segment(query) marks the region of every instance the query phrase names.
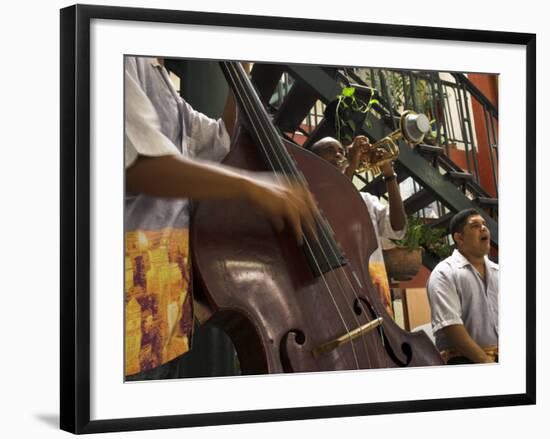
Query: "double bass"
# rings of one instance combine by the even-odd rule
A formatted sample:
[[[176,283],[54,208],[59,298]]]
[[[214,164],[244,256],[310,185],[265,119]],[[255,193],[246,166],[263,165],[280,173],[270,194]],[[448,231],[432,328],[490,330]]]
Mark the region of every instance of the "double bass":
[[[327,162],[308,151],[280,137],[240,63],[222,62],[221,67],[238,104],[240,117],[225,164],[248,171],[273,172],[282,182],[291,180],[307,187],[316,199],[320,210],[316,218],[317,237],[304,236],[304,244],[300,246],[288,228],[282,231],[275,230],[267,219],[244,202],[226,201],[202,201],[196,207],[192,221],[191,244],[195,278],[212,312],[210,321],[225,330],[236,348],[242,374],[307,372],[436,365],[444,364],[433,343],[424,333],[410,333],[401,329],[387,313],[371,281],[368,271],[369,257],[376,247],[375,233],[366,207],[361,197],[348,178]]]

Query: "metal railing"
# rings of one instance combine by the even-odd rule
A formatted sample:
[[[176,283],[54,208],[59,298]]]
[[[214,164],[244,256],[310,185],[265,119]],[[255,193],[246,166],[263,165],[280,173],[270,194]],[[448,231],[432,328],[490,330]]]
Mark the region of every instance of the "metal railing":
[[[442,171],[464,171],[471,174],[471,180],[466,180],[461,186],[465,195],[471,199],[478,198],[489,199],[498,196],[498,110],[463,74],[438,72],[365,68],[349,68],[334,71],[336,80],[341,83],[342,87],[354,85],[375,90],[373,95],[379,103],[372,107],[371,123],[376,119],[385,120],[387,132],[398,128],[399,115],[406,109],[426,114],[431,121],[432,133],[425,141],[428,145],[441,147],[441,157],[432,163]],[[309,137],[323,118],[325,104],[319,100],[313,105],[300,126],[294,133],[286,133],[292,138],[299,136]],[[291,75],[285,72],[282,76],[269,103],[276,111],[282,104],[294,81]],[[420,210],[417,215],[425,217],[435,214],[441,216],[449,212],[440,202],[436,202]],[[410,184],[413,194],[423,189],[416,181]],[[366,185],[372,181],[372,176],[366,175],[357,176]],[[487,187],[488,174],[493,187]],[[486,158],[480,163],[482,153]]]
[[[387,111],[391,114],[392,128],[396,130],[399,114],[407,108],[426,114],[432,122],[433,135],[428,141],[432,144],[442,146],[446,155],[451,158],[459,156],[462,152],[464,160],[464,170],[470,173],[477,184],[482,186],[482,176],[486,169],[480,166],[480,155],[485,154],[489,159],[489,170],[493,187],[486,187],[487,193],[493,189],[498,196],[498,110],[468,79],[465,75],[456,73],[421,72],[370,68],[371,69],[345,69],[342,73],[344,80],[350,83],[357,82],[375,89],[383,100]],[[482,127],[476,127],[474,115],[478,115],[477,121]],[[454,155],[452,149],[456,150]]]

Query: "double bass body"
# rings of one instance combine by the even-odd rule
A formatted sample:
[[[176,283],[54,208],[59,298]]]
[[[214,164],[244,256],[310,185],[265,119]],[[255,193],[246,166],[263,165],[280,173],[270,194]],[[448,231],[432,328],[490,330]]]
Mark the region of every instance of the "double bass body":
[[[439,354],[426,335],[405,332],[394,323],[379,300],[368,274],[368,260],[376,245],[373,227],[364,202],[348,179],[323,160],[295,145],[285,141],[285,147],[303,174],[324,216],[331,226],[336,240],[349,263],[333,269],[320,276],[313,273],[304,253],[288,229],[278,233],[265,218],[244,203],[212,201],[200,203],[195,212],[191,235],[196,282],[200,285],[213,312],[212,322],[220,326],[230,335],[238,353],[242,374],[323,371],[443,364]],[[241,125],[225,164],[252,171],[268,171],[248,131]],[[315,350],[324,344],[378,318],[384,319],[382,326],[326,352],[315,355]]]

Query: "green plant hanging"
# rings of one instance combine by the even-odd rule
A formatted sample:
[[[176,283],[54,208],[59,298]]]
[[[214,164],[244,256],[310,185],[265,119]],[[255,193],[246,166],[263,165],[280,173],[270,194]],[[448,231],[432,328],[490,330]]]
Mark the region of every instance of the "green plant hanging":
[[[374,105],[379,103],[378,99],[373,98],[374,94],[374,89],[368,89],[371,91],[369,101],[367,102],[357,95],[355,87],[350,86],[343,88],[340,94],[336,96],[337,102],[335,112],[335,127],[337,139],[342,143],[346,144],[350,144],[357,135],[363,123],[366,123],[369,127],[368,115]]]

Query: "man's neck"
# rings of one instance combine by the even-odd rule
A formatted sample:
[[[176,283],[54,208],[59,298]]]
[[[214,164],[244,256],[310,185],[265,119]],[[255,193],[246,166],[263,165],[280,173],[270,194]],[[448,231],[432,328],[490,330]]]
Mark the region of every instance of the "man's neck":
[[[483,278],[485,275],[485,256],[478,257],[471,255],[464,254],[463,252],[459,250],[459,251],[468,261],[471,265],[475,267],[480,274],[481,274]]]

